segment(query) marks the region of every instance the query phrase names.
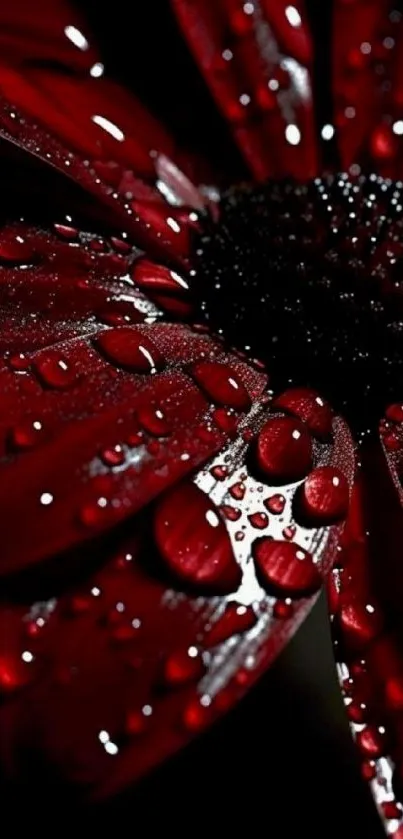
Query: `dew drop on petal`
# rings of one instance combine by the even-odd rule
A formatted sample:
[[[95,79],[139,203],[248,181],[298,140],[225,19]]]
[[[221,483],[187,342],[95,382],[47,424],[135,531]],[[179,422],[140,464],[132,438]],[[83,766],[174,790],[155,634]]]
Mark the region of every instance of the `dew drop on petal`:
[[[194,484],[189,482],[178,486],[167,493],[157,506],[154,523],[155,538],[161,555],[171,572],[182,580],[194,586],[225,592],[230,592],[238,587],[241,577],[241,571],[234,557],[229,537],[224,524],[216,509],[207,496]]]

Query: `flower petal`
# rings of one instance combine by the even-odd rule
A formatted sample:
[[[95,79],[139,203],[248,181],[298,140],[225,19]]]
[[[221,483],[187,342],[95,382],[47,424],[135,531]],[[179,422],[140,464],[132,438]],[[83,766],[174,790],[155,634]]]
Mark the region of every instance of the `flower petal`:
[[[256,442],[280,413],[270,410],[265,399],[232,431],[233,441],[193,477],[167,491],[141,519],[135,517],[125,529],[114,529],[114,542],[90,542],[81,553],[74,588],[58,597],[58,584],[54,582],[38,591],[41,603],[24,602],[24,589],[19,585],[20,605],[10,599],[1,612],[6,646],[1,655],[0,681],[5,701],[1,708],[1,748],[7,772],[23,780],[33,764],[42,767],[43,781],[51,773],[58,791],[96,800],[123,789],[229,708],[274,658],[310,608],[333,559],[342,523],[317,527],[311,522],[299,523],[297,501],[300,483],[288,483],[279,473],[276,482],[256,468]],[[333,443],[313,442],[313,463],[340,469],[350,482],[354,458],[351,441],[343,422],[335,420]],[[86,553],[97,570],[86,572],[82,563]],[[214,422],[223,423],[223,415],[219,411]],[[281,492],[284,504],[273,503]],[[13,592],[10,578],[5,590]]]
[[[255,177],[262,179],[267,177],[288,175],[305,178],[317,174],[317,153],[312,109],[310,72],[311,56],[310,40],[301,5],[297,2],[291,7],[285,2],[272,3],[268,1],[239,4],[236,0],[222,0],[213,4],[207,4],[201,0],[173,0],[173,5],[189,45],[217,102],[232,128],[235,139]]]
[[[399,448],[397,441],[401,432],[391,419],[382,425],[383,450],[374,444],[365,446],[360,457],[362,464],[355,484],[350,512],[339,555],[329,583],[330,606],[333,617],[333,633],[340,680],[350,725],[359,750],[364,778],[370,782],[374,799],[389,835],[399,837],[403,823],[403,806],[402,783],[403,662],[401,650],[403,579],[400,548],[403,532],[399,470]],[[393,406],[389,416],[396,416],[397,406]]]
[[[377,173],[397,179],[401,176],[402,143],[403,125],[401,121],[402,87],[402,61],[401,57],[402,13],[386,0],[375,3],[352,3],[339,0],[334,4],[333,63],[333,83],[335,103],[335,118],[342,169],[347,169],[353,164],[359,164],[366,169],[373,166]]]

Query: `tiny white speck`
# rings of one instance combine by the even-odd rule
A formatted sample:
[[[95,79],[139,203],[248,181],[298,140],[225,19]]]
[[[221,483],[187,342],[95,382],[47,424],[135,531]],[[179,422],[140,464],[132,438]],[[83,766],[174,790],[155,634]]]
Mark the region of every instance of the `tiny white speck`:
[[[98,78],[102,76],[104,72],[104,65],[100,62],[96,62],[90,69],[90,75],[94,78]]]
[[[180,226],[176,220],[171,217],[167,217],[167,224],[175,233],[179,233],[181,229]]]
[[[295,6],[287,6],[285,10],[285,15],[290,25],[294,27],[299,27],[302,21],[299,13]]]
[[[398,120],[394,123],[393,124],[392,129],[394,133],[399,136],[403,134],[403,120]]]
[[[53,497],[54,498],[52,494],[48,492],[44,492],[40,497],[40,503],[45,506],[46,506],[50,505],[53,501]]]
[[[298,145],[301,140],[301,133],[298,127],[294,124],[290,124],[286,127],[285,134],[286,140],[292,145]]]
[[[69,25],[64,28],[64,32],[67,38],[78,48],[84,51],[89,48],[89,44],[83,33],[79,29],[72,25]]]
[[[115,755],[117,754],[119,750],[117,745],[113,742],[109,741],[104,744],[105,751],[109,754],[111,755]]]
[[[103,116],[97,115],[92,116],[92,121],[108,133],[117,140],[121,142],[126,138],[122,130],[118,128],[115,124]]]
[[[330,124],[326,124],[322,127],[321,134],[322,138],[326,141],[328,141],[332,139],[334,135],[335,131],[334,126]]]
[[[26,650],[26,651],[23,652],[21,656],[22,660],[26,663],[30,663],[33,661],[34,657],[32,653],[32,652]]]
[[[210,526],[214,527],[218,526],[220,521],[216,513],[212,510],[208,510],[205,515],[206,520]]]
[[[148,704],[147,704],[143,706],[142,711],[143,715],[147,717],[151,716],[153,711],[152,706]]]

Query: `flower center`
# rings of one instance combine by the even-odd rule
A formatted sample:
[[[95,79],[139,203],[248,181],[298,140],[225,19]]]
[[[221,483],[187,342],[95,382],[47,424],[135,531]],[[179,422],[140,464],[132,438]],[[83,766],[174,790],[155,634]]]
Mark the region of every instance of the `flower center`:
[[[229,343],[266,362],[274,386],[306,385],[316,388],[344,413],[358,432],[368,430],[388,403],[403,398],[403,183],[383,179],[374,175],[351,180],[343,174],[319,179],[303,185],[284,181],[230,191],[223,197],[219,225],[206,219],[201,237],[197,243],[195,290],[204,317]]]

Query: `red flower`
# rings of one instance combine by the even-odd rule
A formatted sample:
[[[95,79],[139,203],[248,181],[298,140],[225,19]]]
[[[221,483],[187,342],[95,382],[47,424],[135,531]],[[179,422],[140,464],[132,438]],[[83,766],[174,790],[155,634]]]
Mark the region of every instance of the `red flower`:
[[[322,8],[262,0],[172,0],[155,13],[139,12],[131,91],[105,73],[102,55],[93,47],[89,24],[65,3],[20,1],[0,11],[0,61],[3,215],[0,239],[1,324],[1,549],[0,752],[6,777],[22,785],[34,770],[59,791],[86,801],[101,800],[129,786],[235,703],[275,657],[311,608],[330,569],[330,601],[340,674],[353,729],[376,800],[391,835],[401,837],[403,683],[400,555],[402,449],[400,233],[402,228],[400,47],[402,15],[388,2],[369,3],[338,0]],[[251,176],[263,186],[239,185]]]

